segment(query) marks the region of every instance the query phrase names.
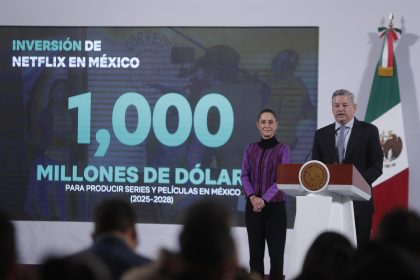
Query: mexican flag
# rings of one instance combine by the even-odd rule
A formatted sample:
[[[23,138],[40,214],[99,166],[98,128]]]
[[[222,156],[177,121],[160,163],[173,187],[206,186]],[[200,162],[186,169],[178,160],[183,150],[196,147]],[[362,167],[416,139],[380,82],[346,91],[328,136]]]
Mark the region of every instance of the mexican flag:
[[[401,33],[400,29],[392,28],[392,20],[388,28],[379,28],[383,42],[382,53],[375,72],[366,113],[365,121],[370,122],[377,126],[379,130],[380,139],[384,154],[383,174],[373,185],[373,193],[375,208],[375,213],[373,217],[372,228],[374,235],[376,232],[376,228],[379,222],[384,215],[391,210],[398,207],[408,208],[408,182],[409,172],[403,118],[400,97],[397,66],[394,54],[394,44],[398,39],[397,32]]]

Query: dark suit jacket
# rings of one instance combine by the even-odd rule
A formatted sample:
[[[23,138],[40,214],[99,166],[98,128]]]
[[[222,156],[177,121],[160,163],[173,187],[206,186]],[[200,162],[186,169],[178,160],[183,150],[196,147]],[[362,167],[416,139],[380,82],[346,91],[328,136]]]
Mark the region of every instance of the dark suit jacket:
[[[343,163],[353,164],[361,174],[366,181],[370,186],[382,174],[383,162],[383,152],[380,143],[378,130],[376,126],[366,122],[360,121],[355,118],[354,123],[347,146],[345,156]],[[316,130],[312,152],[312,159],[320,161],[327,164],[339,162],[336,146],[335,129],[335,123]],[[355,216],[370,214],[374,212],[373,200],[371,197],[370,201],[354,201],[354,206]]]
[[[124,241],[117,237],[108,234],[104,234],[97,237],[91,247],[75,255],[77,257],[86,254],[94,255],[102,261],[108,269],[114,279],[120,279],[123,274],[128,270],[136,266],[140,266],[143,265],[148,264],[152,261],[145,257],[139,255],[133,252],[127,245]]]

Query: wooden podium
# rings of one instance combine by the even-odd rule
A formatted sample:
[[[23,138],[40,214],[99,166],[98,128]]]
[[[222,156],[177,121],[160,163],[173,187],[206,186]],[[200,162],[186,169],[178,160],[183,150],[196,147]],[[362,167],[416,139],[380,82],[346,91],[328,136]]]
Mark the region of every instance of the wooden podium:
[[[329,182],[320,192],[312,192],[300,184],[299,175],[303,164],[279,164],[277,167],[277,183],[278,189],[287,194],[296,197],[296,215],[293,233],[290,237],[288,258],[285,262],[284,271],[287,279],[293,279],[300,273],[306,253],[317,236],[324,231],[334,231],[339,232],[348,238],[353,245],[357,246],[353,206],[353,200],[369,200],[371,196],[371,188],[363,178],[356,168],[350,164],[329,164],[325,165],[329,172]]]

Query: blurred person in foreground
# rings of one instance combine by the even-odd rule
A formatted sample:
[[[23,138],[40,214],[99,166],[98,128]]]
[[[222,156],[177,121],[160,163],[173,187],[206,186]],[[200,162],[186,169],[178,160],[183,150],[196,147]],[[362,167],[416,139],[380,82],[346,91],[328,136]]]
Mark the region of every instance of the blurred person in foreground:
[[[13,225],[8,218],[4,214],[0,212],[0,279],[8,280],[17,279],[18,277],[17,258],[16,247],[15,234],[15,230]]]
[[[418,259],[408,252],[400,247],[383,242],[369,241],[366,245],[356,251],[355,256],[349,264],[346,277],[341,278],[344,280],[374,280],[372,279],[389,280],[401,279],[408,280],[420,280],[420,267]]]
[[[392,279],[402,279],[406,280],[415,279],[420,279],[420,215],[411,210],[401,208],[392,210],[384,216],[378,225],[376,238],[364,250],[360,250],[351,265],[351,269],[348,276],[349,280],[379,279],[383,280]]]
[[[74,257],[92,254],[100,259],[108,269],[112,275],[113,279],[120,279],[123,273],[133,267],[148,264],[151,260],[134,252],[138,244],[138,235],[135,226],[135,214],[130,204],[118,199],[110,199],[102,202],[95,208],[93,217],[95,229],[92,235],[94,241],[91,247],[77,254]]]
[[[383,217],[379,224],[376,239],[377,241],[400,247],[416,256],[420,261],[420,216],[412,210],[402,209],[396,209],[390,212]]]
[[[63,280],[111,280],[112,278],[108,269],[100,259],[93,254],[84,254],[79,256],[59,257],[49,257],[41,264],[39,271],[40,280],[54,280],[58,279]]]
[[[314,240],[305,257],[301,273],[295,280],[341,280],[346,274],[349,268],[349,263],[355,254],[355,250],[348,239],[339,233],[333,232],[323,232]]]
[[[167,250],[162,250],[157,261],[151,265],[131,270],[123,278],[123,280],[164,280],[183,279],[218,280],[261,279],[259,278],[249,278],[249,274],[243,269],[238,266],[235,244],[231,234],[231,213],[225,204],[217,201],[205,199],[193,204],[187,209],[183,220],[184,224],[179,237],[180,252],[171,252]]]

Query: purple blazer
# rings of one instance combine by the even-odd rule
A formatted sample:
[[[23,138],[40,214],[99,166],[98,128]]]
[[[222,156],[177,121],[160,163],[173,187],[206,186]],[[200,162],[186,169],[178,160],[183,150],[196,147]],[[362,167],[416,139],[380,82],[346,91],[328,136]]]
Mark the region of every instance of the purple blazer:
[[[286,200],[284,194],[278,190],[276,182],[276,172],[277,164],[282,163],[290,163],[290,152],[289,147],[283,144],[279,143],[272,148],[264,149],[259,146],[257,142],[248,145],[243,157],[241,178],[244,191],[247,197],[254,195],[262,198],[267,202],[277,202]]]

